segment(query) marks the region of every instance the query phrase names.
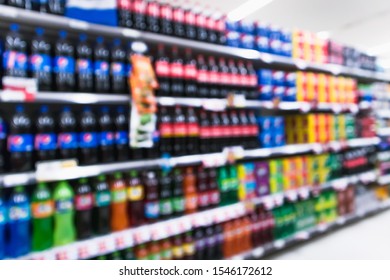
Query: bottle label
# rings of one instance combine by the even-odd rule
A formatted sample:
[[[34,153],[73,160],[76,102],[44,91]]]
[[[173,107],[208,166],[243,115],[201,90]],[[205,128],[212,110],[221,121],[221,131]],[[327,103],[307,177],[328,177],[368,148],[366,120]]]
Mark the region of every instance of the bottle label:
[[[241,127],[242,131],[242,135],[248,136],[251,135],[251,126],[249,125],[244,125]]]
[[[254,124],[250,126],[251,128],[251,135],[253,136],[257,136],[259,133],[259,129],[257,125],[255,124]]]
[[[126,70],[125,72],[125,67],[124,63],[116,62],[112,62],[111,65],[111,74],[114,76],[122,77],[125,76]]]
[[[256,75],[250,75],[249,78],[249,85],[252,87],[257,87],[258,82],[257,81],[258,79]]]
[[[232,136],[239,137],[241,133],[241,129],[239,125],[233,125],[231,131],[230,131],[232,134]]]
[[[138,14],[145,14],[146,10],[146,2],[142,0],[135,0],[133,3],[133,11]]]
[[[59,213],[67,213],[71,211],[73,211],[73,200],[71,199],[66,199],[64,200],[60,200],[55,202],[56,206],[56,212]]]
[[[200,128],[198,123],[188,123],[187,126],[187,132],[188,136],[193,137],[199,137],[200,133]]]
[[[168,138],[172,137],[173,133],[173,128],[171,124],[169,123],[161,123],[159,127],[160,132],[160,136],[163,138]]]
[[[37,219],[47,218],[53,215],[54,211],[54,202],[49,200],[50,201],[34,202],[31,205],[32,212],[32,216]]]
[[[223,33],[225,31],[226,25],[225,21],[221,18],[222,19],[218,19],[216,22],[216,30],[218,30],[218,32],[222,32]]]
[[[213,205],[219,204],[220,200],[220,193],[217,191],[212,191],[214,192],[210,192],[209,197],[210,204]]]
[[[51,72],[51,59],[49,55],[45,54],[35,54],[30,57],[30,66],[32,71],[35,72]]]
[[[186,196],[185,201],[185,208],[188,210],[193,210],[197,209],[197,205],[198,199],[196,194],[192,194],[194,195],[190,195]]]
[[[87,59],[77,59],[76,64],[76,68],[78,73],[81,74],[92,74],[92,64],[91,60]]]
[[[75,198],[75,209],[79,211],[88,210],[92,209],[93,205],[93,195],[91,194],[86,194],[82,195],[76,195]]]
[[[27,70],[28,63],[26,54],[14,51],[7,51],[3,53],[3,68],[6,69]]]
[[[160,200],[160,211],[161,215],[171,215],[173,213],[173,209],[172,204],[170,199],[162,199],[164,200]]]
[[[195,65],[191,64],[186,64],[188,65],[184,65],[184,78],[187,79],[192,80],[196,80],[197,78],[197,69]]]
[[[207,126],[201,126],[200,129],[200,136],[201,138],[205,138],[206,139],[211,137],[211,127]]]
[[[115,134],[115,143],[118,145],[126,145],[128,142],[128,132],[126,131],[117,131]]]
[[[145,217],[149,219],[154,219],[158,218],[159,214],[159,206],[158,202],[148,202],[146,203],[145,204]]]
[[[186,135],[186,123],[182,122],[178,123],[175,123],[173,127],[174,136],[177,137],[185,137]]]
[[[231,74],[230,77],[231,80],[233,85],[240,85],[240,75],[236,74]]]
[[[240,75],[240,85],[244,87],[249,87],[250,85],[250,77],[247,75]]]
[[[208,83],[210,82],[209,73],[207,70],[198,70],[198,82],[201,83]]]
[[[230,77],[229,73],[220,73],[220,78],[221,84],[223,84],[230,85],[231,83]]]
[[[60,149],[75,149],[78,147],[77,138],[77,133],[60,133],[58,136],[58,145]]]
[[[30,207],[27,203],[27,205],[13,206],[9,208],[9,221],[26,221],[30,220],[31,215],[30,211]]]
[[[185,202],[183,197],[177,197],[173,199],[173,207],[175,212],[183,212],[185,208]]]
[[[103,192],[99,192],[95,193],[95,206],[98,207],[105,207],[109,206],[111,202],[111,198],[110,193],[109,191],[101,191]]]
[[[129,10],[130,6],[130,1],[128,0],[119,0],[118,3],[118,8],[122,10]]]
[[[121,189],[117,190],[113,190],[111,194],[112,198],[112,202],[115,203],[121,203],[126,201],[126,190],[124,189]]]
[[[167,248],[169,249],[163,249],[161,252],[161,256],[163,260],[171,260],[173,256],[173,253],[171,248]]]
[[[33,150],[33,136],[30,134],[20,134],[18,135],[10,135],[8,138],[8,150],[11,152],[29,152]]]
[[[159,77],[169,77],[170,73],[170,67],[169,62],[165,61],[156,61],[155,65],[156,71],[156,75]]]
[[[221,136],[222,138],[226,138],[230,137],[231,133],[230,126],[226,125],[222,125],[224,126],[221,126]]]
[[[185,12],[185,24],[194,26],[196,23],[196,18],[194,13],[190,10]]]
[[[210,71],[209,76],[209,82],[213,84],[218,84],[220,80],[219,81],[220,76],[219,78],[219,73],[215,71]]]
[[[133,201],[140,201],[144,199],[144,187],[141,185],[135,185],[137,186],[132,186],[128,187],[127,191],[128,199],[128,200]]]
[[[161,8],[161,13],[160,15],[162,19],[169,21],[171,21],[173,16],[172,8],[171,6],[167,4],[168,5],[163,5]]]
[[[35,149],[38,150],[53,150],[57,148],[56,134],[52,133],[48,134],[37,134],[35,137]]]
[[[183,250],[185,255],[190,256],[194,255],[195,253],[195,244],[193,243],[185,243],[183,246]]]
[[[219,138],[223,136],[223,133],[221,128],[223,127],[220,126],[215,126],[211,128],[211,137],[215,138]]]
[[[216,22],[215,19],[210,16],[210,18],[209,16],[206,20],[206,28],[210,30],[216,30],[217,28]]]
[[[174,258],[179,259],[183,258],[184,253],[183,251],[183,247],[181,246],[173,246],[172,250],[173,256]]]
[[[95,61],[94,67],[94,71],[95,75],[104,76],[110,75],[109,74],[109,66],[108,62],[104,61]]]
[[[196,16],[196,25],[201,28],[206,28],[206,20],[205,16],[201,13],[197,15]]]
[[[73,74],[75,71],[75,61],[74,59],[70,57],[59,56],[54,58],[54,72],[57,73],[62,73]]]
[[[159,17],[160,9],[159,11],[159,6],[157,2],[149,2],[147,8],[147,15],[151,17],[157,17],[155,18]]]
[[[6,224],[7,220],[6,217],[7,219],[6,214],[6,210],[4,209],[0,209],[0,225],[2,225]]]
[[[183,10],[180,8],[176,8],[175,10],[174,8],[173,15],[173,20],[178,23],[184,23],[184,10]]]
[[[201,207],[205,207],[209,205],[209,197],[207,193],[201,193],[198,197],[198,205]]]
[[[184,69],[183,64],[179,63],[171,63],[170,70],[171,77],[176,78],[183,78],[184,74]]]
[[[101,147],[102,146],[112,146],[114,143],[115,136],[114,132],[101,132],[99,138]]]
[[[97,133],[93,132],[82,132],[84,133],[80,133],[80,137],[79,142],[80,148],[93,148],[98,146],[98,137]]]

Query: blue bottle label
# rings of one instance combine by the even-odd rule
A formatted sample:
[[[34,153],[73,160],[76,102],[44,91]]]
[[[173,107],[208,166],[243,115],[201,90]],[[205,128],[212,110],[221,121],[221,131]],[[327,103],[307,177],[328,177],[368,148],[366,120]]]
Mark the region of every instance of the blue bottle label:
[[[30,66],[32,71],[37,72],[50,72],[51,70],[51,57],[45,54],[35,54],[30,57]]]
[[[74,59],[70,57],[58,56],[59,57],[55,57],[54,64],[54,72],[59,73],[66,73],[73,74],[75,71],[75,63]]]
[[[149,202],[145,204],[145,217],[149,219],[154,219],[158,218],[159,214],[159,203],[157,202]]]
[[[113,76],[121,76],[121,77],[125,76],[126,71],[125,66],[123,63],[115,62],[114,61],[111,65],[111,72]]]
[[[27,70],[28,63],[26,54],[14,51],[7,51],[3,53],[3,68],[8,69]]]
[[[96,61],[94,67],[95,65],[94,69],[95,75],[98,75],[105,76],[109,75],[109,64],[105,61]]]
[[[9,221],[27,221],[30,219],[31,215],[30,210],[30,206],[27,204],[25,205],[11,206],[9,209]]]
[[[102,146],[110,146],[114,144],[114,142],[115,136],[113,132],[101,132],[99,138],[101,147]]]
[[[75,149],[78,147],[77,138],[77,133],[73,132],[74,133],[60,133],[58,136],[58,145],[60,149]]]
[[[94,132],[82,132],[84,133],[80,133],[79,140],[79,144],[80,148],[92,148],[97,147],[98,143],[98,134]]]
[[[0,225],[2,225],[6,224],[7,220],[6,217],[7,219],[6,214],[6,210],[4,209],[0,209]]]
[[[37,134],[35,137],[35,149],[38,150],[52,150],[56,149],[57,143],[56,138],[56,134],[52,133],[48,134]]]
[[[105,207],[110,205],[111,201],[111,195],[109,191],[102,191],[104,192],[99,192],[95,194],[95,206],[100,207]]]
[[[91,60],[85,59],[78,59],[76,64],[77,70],[78,73],[83,74],[92,74],[92,64]]]
[[[71,199],[66,199],[64,200],[60,200],[55,202],[56,210],[57,213],[67,213],[71,211],[73,211],[73,200]]]
[[[17,135],[10,135],[8,138],[8,150],[11,152],[29,152],[33,150],[33,136],[30,134],[19,134]]]
[[[115,143],[118,145],[124,145],[128,144],[128,132],[126,131],[117,131],[115,134]]]

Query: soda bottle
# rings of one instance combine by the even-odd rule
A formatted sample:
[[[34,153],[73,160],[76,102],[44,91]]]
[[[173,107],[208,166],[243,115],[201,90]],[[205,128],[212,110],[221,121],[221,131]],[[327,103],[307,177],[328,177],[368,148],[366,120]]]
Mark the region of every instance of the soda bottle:
[[[87,41],[87,37],[84,33],[79,36],[79,41],[76,47],[76,87],[79,92],[93,92],[93,68],[92,55],[93,51],[90,45]]]
[[[10,6],[11,6],[23,9],[25,8],[25,0],[7,0],[7,4]]]
[[[133,28],[133,23],[132,6],[131,8],[132,3],[131,0],[118,0],[117,3],[119,26],[130,28]]]
[[[133,0],[132,4],[133,16],[134,28],[140,30],[146,30],[147,27],[146,22],[146,13],[147,5],[145,0]]]
[[[127,190],[128,206],[127,208],[128,212],[128,216],[132,222],[132,226],[139,226],[145,223],[144,206],[145,192],[145,188],[141,181],[138,171],[132,169],[129,173],[127,180]]]
[[[219,223],[215,225],[214,230],[216,238],[216,253],[215,255],[216,259],[220,260],[223,259],[223,247],[224,241],[223,228],[222,224]]]
[[[57,144],[57,138],[54,118],[51,115],[48,111],[48,106],[41,106],[40,110],[40,114],[38,116],[36,120],[36,129],[35,142],[36,160],[41,161],[52,160],[56,158]]]
[[[95,179],[93,188],[94,196],[94,206],[92,216],[94,231],[96,234],[101,235],[109,233],[110,229],[110,209],[111,199],[110,188],[104,175],[100,175]]]
[[[7,141],[8,150],[10,159],[10,172],[21,172],[30,170],[33,166],[32,165],[33,138],[31,126],[32,126],[31,121],[29,116],[24,113],[24,107],[19,104],[16,108],[16,113],[12,116],[9,127],[9,133]]]
[[[143,182],[145,186],[145,192],[146,190],[144,209],[145,209],[145,213],[144,215],[148,223],[152,223],[158,220],[159,216],[159,211],[158,182],[157,177],[155,171],[148,171],[144,173],[143,178]]]
[[[201,166],[200,165],[197,169],[197,189],[198,199],[197,203],[199,211],[208,209],[210,204],[208,193],[208,185],[207,178],[208,180],[208,175],[205,169]]]
[[[235,237],[233,225],[231,221],[227,221],[223,226],[223,236],[224,240],[223,253],[224,258],[228,258],[234,255],[233,249],[234,251],[233,245],[234,239]]]
[[[245,112],[245,110],[240,110],[239,113],[239,120],[241,128],[241,139],[242,145],[245,149],[249,149],[250,148],[251,136],[251,127],[249,123],[249,121]]]
[[[234,146],[238,146],[242,145],[241,139],[242,135],[242,130],[238,116],[236,111],[234,110],[230,110],[229,115],[229,121],[231,129],[230,132],[232,137],[231,138],[231,145]]]
[[[118,231],[123,230],[129,227],[130,221],[127,212],[126,186],[126,182],[124,181],[121,173],[117,172],[112,179],[110,184],[111,196],[111,231]]]
[[[173,246],[172,250],[173,256],[173,260],[182,260],[184,256],[183,243],[183,241],[181,235],[177,235],[173,237]]]
[[[159,190],[159,205],[160,219],[164,220],[170,218],[173,214],[173,209],[172,188],[172,180],[168,171],[162,170],[161,169],[159,176],[159,184],[160,182]]]
[[[184,27],[185,18],[184,9],[182,8],[180,2],[179,4],[177,0],[175,0],[173,4],[173,34],[176,36],[180,37],[184,37],[185,35],[185,25]]]
[[[258,92],[257,88],[258,84],[257,79],[257,75],[252,63],[251,62],[247,62],[246,66],[248,74],[248,79],[249,79],[248,83],[249,85],[248,94],[248,98],[250,99],[257,100],[258,98]]]
[[[162,244],[160,245],[161,251],[161,259],[164,260],[172,260],[173,258],[172,245],[169,238],[167,238],[159,242]]]
[[[104,39],[101,37],[97,37],[97,44],[94,49],[94,75],[95,77],[94,82],[95,88],[95,92],[102,93],[108,93],[110,89],[110,79],[109,66],[110,52],[104,43]]]
[[[48,7],[49,13],[59,15],[64,15],[65,11],[66,0],[48,0]]]
[[[198,207],[197,203],[198,199],[196,189],[196,179],[193,168],[192,167],[188,167],[185,169],[185,173],[183,179],[183,183],[185,199],[185,210],[186,214],[190,214],[196,212]]]
[[[125,260],[135,260],[136,258],[132,247],[128,248],[127,248],[121,251],[122,259]]]
[[[58,124],[59,128],[58,141],[58,147],[60,156],[62,159],[77,158],[78,139],[77,128],[77,122],[75,117],[73,113],[70,108],[71,107],[65,106],[60,114]]]
[[[186,48],[185,52],[184,73],[184,95],[188,97],[196,97],[197,95],[197,65],[196,61],[192,56],[192,52],[190,48]]]
[[[173,127],[173,154],[176,156],[184,155],[186,151],[186,128],[185,117],[184,115],[181,107],[177,105],[175,108],[174,114]]]
[[[198,67],[197,71],[198,77],[197,75],[198,92],[199,96],[197,96],[203,98],[207,98],[210,96],[209,89],[209,85],[210,81],[209,72],[208,66],[207,66],[203,55],[198,55],[197,59],[197,63]]]
[[[221,120],[220,120],[218,112],[214,111],[212,112],[211,113],[211,120],[210,125],[211,129],[210,133],[210,137],[212,140],[210,144],[210,146],[211,152],[215,152],[213,153],[219,152],[226,146],[222,137],[222,131]]]
[[[147,30],[151,32],[158,33],[160,32],[159,17],[160,19],[160,6],[158,2],[154,0],[148,0],[147,3],[146,12],[147,18],[146,16]]]
[[[230,85],[231,83],[229,69],[224,58],[219,58],[219,63],[218,63],[220,87],[219,90],[220,88],[219,94],[220,92],[220,98],[227,98],[227,97],[231,90],[230,89]]]
[[[37,79],[38,87],[39,91],[50,91],[52,88],[52,67],[51,48],[51,44],[47,42],[43,36],[44,34],[44,28],[36,28],[36,35],[31,43],[31,50],[30,63],[31,77]]]
[[[206,27],[208,38],[207,36],[207,41],[214,44],[218,42],[217,31],[217,22],[215,16],[215,12],[211,10],[210,11],[210,7],[207,7],[205,12],[206,22]]]
[[[123,161],[128,160],[129,156],[129,134],[128,117],[126,116],[125,109],[124,107],[117,107],[116,114],[114,118],[115,132],[115,143],[116,159],[120,161]]]
[[[259,147],[258,137],[259,133],[259,125],[258,127],[256,116],[254,111],[248,111],[247,119],[248,118],[250,129],[250,140],[249,147],[247,148],[254,149],[255,149]]]
[[[228,168],[229,186],[228,195],[227,193],[228,199],[228,203],[231,204],[238,202],[238,189],[239,185],[238,174],[237,166],[236,165],[232,165],[228,167]]]
[[[200,152],[203,153],[207,153],[211,152],[211,151],[210,147],[212,143],[211,136],[211,129],[208,115],[206,111],[202,109],[200,113],[200,132],[199,136]]]
[[[27,44],[19,32],[19,25],[13,23],[10,27],[10,32],[6,36],[4,42],[3,65],[3,72],[4,76],[21,77],[27,77],[28,62],[27,55]],[[18,2],[12,1],[7,3],[12,6],[17,6]]]
[[[239,85],[239,89],[237,93],[242,95],[247,99],[249,98],[249,94],[250,84],[249,76],[247,71],[242,60],[239,60],[237,66],[238,74],[239,80],[238,78]]]
[[[157,241],[153,241],[149,243],[148,249],[149,253],[148,258],[150,260],[159,260],[161,259],[161,255],[160,250],[161,250],[158,242]]]
[[[172,112],[172,108],[168,107],[163,106],[165,107],[160,107],[159,112],[159,129],[158,129],[160,133],[160,151],[161,155],[172,155],[173,149],[173,129]]]
[[[184,15],[185,33],[185,37],[189,39],[196,39],[197,34],[196,29],[196,18],[191,5],[189,1],[187,0],[186,0],[184,6]]]
[[[17,186],[13,191],[10,196],[8,202],[8,215],[7,234],[6,255],[11,258],[16,258],[24,255],[30,252],[31,247],[30,224],[31,217],[30,204],[27,194],[23,186]]]
[[[233,141],[231,141],[232,139],[230,121],[229,119],[226,111],[223,111],[221,115],[221,137],[223,145],[227,147],[229,146],[233,146]]]
[[[216,237],[215,235],[213,226],[208,226],[205,231],[205,238],[206,254],[205,259],[208,260],[216,260],[216,250],[217,252],[216,243]]]
[[[193,107],[189,107],[186,112],[186,121],[187,131],[186,133],[187,137],[186,146],[187,150],[187,154],[199,154],[200,150],[199,149],[200,129],[199,122],[196,111]]]
[[[101,113],[98,120],[99,124],[100,132],[100,136],[98,137],[99,141],[100,151],[100,162],[112,162],[115,160],[114,145],[115,138],[113,122],[109,113],[108,107],[101,107]]]
[[[208,171],[208,184],[209,194],[210,208],[213,208],[218,207],[221,202],[221,194],[219,190],[217,179],[217,172],[215,168],[209,168]]]
[[[233,59],[229,59],[228,63],[229,75],[229,79],[231,82],[229,83],[230,85],[231,92],[236,94],[239,93],[238,89],[240,82],[240,77],[238,69],[235,64]]]
[[[184,92],[184,82],[183,84],[184,76],[184,68],[183,61],[180,56],[179,53],[177,46],[173,46],[172,51],[172,59],[170,64],[171,90],[171,95],[174,96],[183,96]]]
[[[185,204],[183,188],[183,176],[181,170],[177,168],[177,169],[174,170],[174,175],[172,183],[173,183],[173,203],[174,215],[177,216],[181,216],[184,214],[185,208]]]
[[[51,248],[53,245],[53,226],[54,204],[53,198],[51,193],[49,189],[46,184],[40,183],[35,189],[32,195],[31,211],[32,213],[32,251],[42,251]]]
[[[197,228],[196,228],[194,232],[195,248],[194,260],[205,260],[206,258],[206,240],[204,234],[204,229],[201,227]]]
[[[223,16],[221,12],[218,11],[218,12],[214,14],[215,19],[216,23],[217,39],[217,43],[221,45],[226,45],[226,20],[225,16]]]
[[[7,208],[3,199],[1,189],[0,192],[0,260],[4,259],[5,257],[6,237],[7,217]]]
[[[111,92],[116,93],[128,93],[127,88],[127,74],[126,70],[127,56],[126,52],[123,48],[119,39],[116,39],[111,50],[111,65],[110,69],[111,81]]]
[[[208,64],[209,84],[210,82],[209,91],[209,96],[213,98],[217,98],[221,96],[219,89],[220,87],[220,78],[218,66],[216,63],[215,58],[211,55],[208,59]]]
[[[161,33],[167,35],[172,35],[173,33],[173,12],[172,7],[167,0],[162,0],[164,1],[160,1],[160,19],[161,29]]]
[[[194,260],[195,254],[195,242],[193,238],[192,233],[191,231],[184,233],[183,248],[184,256],[184,260]]]
[[[80,130],[79,137],[79,145],[80,151],[79,155],[80,163],[86,165],[90,164],[94,164],[98,162],[98,144],[97,121],[95,115],[91,110],[90,107],[85,107],[82,112],[80,116],[79,123]]]
[[[74,51],[74,47],[67,39],[67,31],[60,31],[59,35],[59,39],[56,43],[54,53],[55,53],[54,62],[54,67],[53,67],[55,83],[57,91],[70,92],[74,91],[75,85],[75,68]]]
[[[203,42],[207,41],[208,35],[208,33],[206,27],[206,18],[203,12],[201,7],[198,5],[196,5],[194,9],[195,17],[195,21],[197,32],[197,40],[199,41],[203,41]]]
[[[87,179],[86,178],[82,178],[77,181],[75,192],[75,222],[77,237],[78,240],[87,239],[92,235],[93,229],[93,222],[92,218],[93,206],[93,198],[92,189]]]
[[[159,87],[155,94],[158,96],[167,96],[171,95],[170,74],[170,63],[169,59],[165,54],[164,45],[159,43],[158,47],[158,51],[157,55],[158,55],[155,61],[155,67],[157,79],[158,79]]]

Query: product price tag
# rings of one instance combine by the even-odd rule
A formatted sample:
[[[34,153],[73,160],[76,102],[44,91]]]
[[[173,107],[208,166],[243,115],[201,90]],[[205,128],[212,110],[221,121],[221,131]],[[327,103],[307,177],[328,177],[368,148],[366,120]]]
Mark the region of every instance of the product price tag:
[[[11,18],[16,18],[18,15],[18,9],[11,7],[6,7],[2,6],[0,10],[0,15]]]
[[[284,199],[284,194],[282,193],[280,194],[275,194],[273,197],[276,205],[279,206],[283,205]]]
[[[305,70],[308,66],[307,62],[306,62],[303,60],[298,59],[294,59],[294,62],[297,68],[301,70]]]
[[[19,102],[23,101],[30,102],[36,100],[37,90],[37,79],[20,78],[8,77],[3,77],[2,82],[3,80],[3,91],[1,91],[0,98],[3,101],[8,101]]]
[[[275,207],[275,203],[272,197],[270,196],[266,196],[268,197],[264,197],[263,200],[264,205],[267,210],[273,209]]]
[[[157,225],[152,225],[150,229],[151,235],[151,239],[155,241],[160,240],[169,236],[167,230],[167,224],[155,224]]]
[[[310,236],[309,232],[305,231],[301,232],[299,232],[295,235],[295,239],[298,240],[308,240]]]
[[[123,233],[119,233],[114,236],[115,246],[117,250],[120,250],[128,247],[126,243],[125,236],[125,234]]]
[[[368,173],[364,173],[359,176],[359,180],[364,183],[366,183],[375,181],[377,176],[375,172],[366,172]]]
[[[192,221],[192,225],[195,227],[197,227],[204,226],[206,224],[206,220],[204,216],[201,214],[196,214],[191,217]]]
[[[332,187],[336,190],[344,190],[348,187],[349,181],[347,178],[343,178],[343,179],[334,180],[332,183]]]
[[[300,112],[305,113],[307,113],[312,110],[311,104],[307,102],[302,102],[300,103],[301,105],[299,107]]]
[[[244,95],[230,94],[229,94],[227,98],[227,103],[228,107],[239,108],[244,108],[246,105],[246,99]]]
[[[323,153],[326,149],[325,145],[319,144],[314,144],[313,143],[312,148],[313,153],[318,154],[319,154]]]
[[[278,240],[273,243],[275,248],[280,249],[284,247],[285,247],[286,243],[285,240]]]
[[[27,185],[30,181],[34,181],[35,177],[35,174],[33,173],[24,173],[26,174],[20,173],[22,174],[5,175],[3,178],[3,185],[6,187],[14,186],[19,185]]]
[[[332,110],[334,114],[340,114],[343,110],[343,108],[341,104],[338,104],[336,103],[331,105],[331,110]]]
[[[346,221],[346,218],[344,217],[339,217],[336,221],[337,224],[340,225],[344,225]]]
[[[151,240],[151,232],[149,227],[147,226],[143,226],[138,228],[137,228],[134,233],[134,240],[136,244],[141,244],[147,242]]]
[[[39,182],[43,182],[60,180],[64,179],[71,178],[78,175],[85,176],[90,175],[84,173],[82,169],[78,169],[78,161],[75,159],[70,159],[68,160],[59,160],[43,162],[38,162],[36,165],[36,180]]]
[[[221,154],[215,154],[204,156],[202,158],[202,163],[204,167],[217,167],[225,165],[227,161],[226,155],[223,153],[219,153]]]
[[[285,195],[288,200],[293,202],[296,201],[297,201],[298,197],[298,192],[295,190],[290,190],[286,192]]]
[[[307,187],[303,187],[305,188],[300,188],[298,191],[299,196],[303,199],[307,199],[309,197],[310,193],[310,189]]]
[[[176,220],[169,222],[168,229],[169,234],[170,236],[179,234],[180,232],[179,226]]]
[[[317,229],[319,232],[323,232],[327,231],[329,227],[328,224],[322,224],[318,225]]]
[[[139,38],[141,33],[135,30],[129,29],[125,28],[127,29],[122,29],[122,34],[124,37],[135,38]]]
[[[89,242],[83,242],[83,243],[78,245],[77,249],[78,257],[77,259],[88,259],[91,255],[90,253]]]
[[[98,255],[102,255],[108,252],[108,247],[106,241],[106,239],[104,238],[100,238],[97,242],[97,253]]]
[[[220,223],[226,221],[224,220],[228,220],[227,219],[225,215],[225,212],[221,210],[214,212],[213,215],[213,221],[216,223]]]
[[[253,257],[255,258],[259,258],[264,255],[265,251],[264,247],[261,247],[254,249],[252,252]]]
[[[74,29],[83,30],[88,30],[90,27],[88,23],[84,21],[71,19],[70,21],[69,19],[69,27]]]
[[[202,106],[205,110],[214,111],[223,111],[225,110],[227,106],[227,102],[225,100],[217,99],[206,99],[205,101],[204,99]]]
[[[355,115],[356,114],[359,112],[359,106],[355,104],[349,104],[348,109],[349,112]]]

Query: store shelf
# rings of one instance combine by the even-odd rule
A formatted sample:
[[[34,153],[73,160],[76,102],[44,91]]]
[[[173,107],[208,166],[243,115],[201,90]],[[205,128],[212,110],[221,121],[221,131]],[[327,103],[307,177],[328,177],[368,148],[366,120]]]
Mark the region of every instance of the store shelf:
[[[387,137],[385,136],[390,136],[390,127],[385,127],[387,128],[380,128],[377,130],[377,134],[378,136],[382,136]]]
[[[11,22],[21,23],[31,27],[43,26],[48,29],[65,30],[72,31],[75,33],[83,32],[100,36],[115,37],[122,37],[127,39],[144,41],[150,43],[161,43],[183,47],[187,47],[204,52],[252,60],[257,64],[263,66],[271,66],[280,67],[291,70],[305,70],[318,71],[328,73],[335,75],[344,75],[369,80],[390,81],[390,76],[383,73],[345,67],[339,65],[314,63],[296,59],[263,53],[254,50],[250,50],[217,45],[179,38],[129,29],[117,27],[113,27],[88,23],[84,21],[76,20],[60,16],[39,13],[6,6],[0,4],[0,20],[3,22],[13,23]]]

